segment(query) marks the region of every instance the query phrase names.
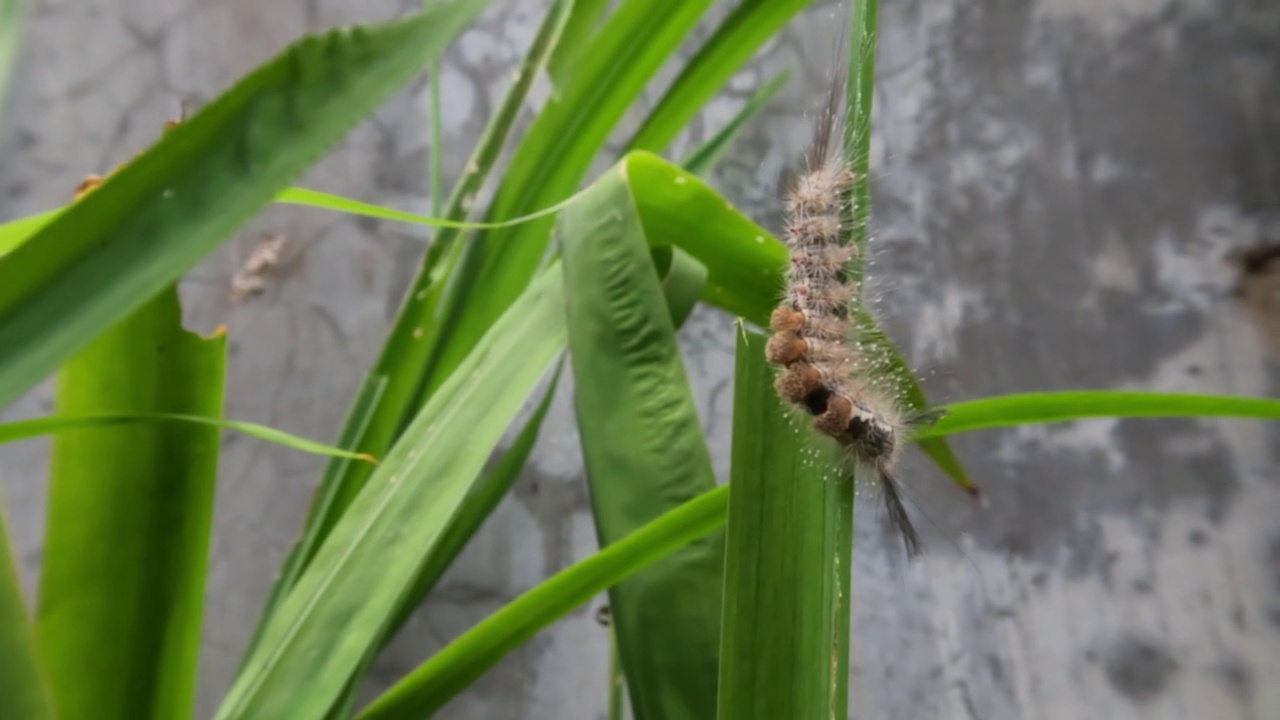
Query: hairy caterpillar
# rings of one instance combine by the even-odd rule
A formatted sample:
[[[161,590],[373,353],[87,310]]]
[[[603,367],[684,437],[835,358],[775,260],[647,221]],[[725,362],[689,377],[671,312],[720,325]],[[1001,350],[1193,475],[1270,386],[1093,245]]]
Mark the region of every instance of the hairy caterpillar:
[[[838,128],[843,82],[837,73],[824,108],[816,120],[805,172],[795,178],[783,201],[787,228],[784,241],[791,255],[783,299],[770,318],[771,336],[766,347],[766,360],[782,368],[774,384],[779,397],[812,416],[814,430],[837,441],[852,462],[874,474],[881,488],[889,520],[912,558],[922,553],[922,542],[906,510],[894,469],[910,428],[936,421],[940,412],[915,413],[901,406],[897,394],[876,375],[876,360],[860,345],[855,312],[859,306],[859,283],[847,272],[859,249],[848,239],[854,216],[848,193],[856,178],[843,154],[833,150],[833,138]]]

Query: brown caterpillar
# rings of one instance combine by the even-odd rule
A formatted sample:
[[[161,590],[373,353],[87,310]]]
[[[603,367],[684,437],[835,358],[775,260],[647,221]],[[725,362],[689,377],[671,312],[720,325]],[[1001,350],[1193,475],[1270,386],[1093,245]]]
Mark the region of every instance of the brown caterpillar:
[[[813,429],[836,440],[854,463],[874,473],[881,487],[889,521],[901,536],[909,556],[921,555],[922,542],[903,503],[901,489],[893,471],[910,428],[936,421],[940,413],[914,413],[900,407],[897,396],[879,384],[874,367],[877,363],[860,348],[853,313],[859,301],[859,285],[846,271],[858,254],[858,248],[847,239],[854,214],[846,198],[856,178],[845,159],[832,151],[843,84],[838,77],[816,122],[805,174],[796,177],[784,200],[787,229],[784,241],[791,254],[783,300],[771,315],[772,334],[765,348],[768,362],[783,367],[774,384],[780,398],[813,416]]]

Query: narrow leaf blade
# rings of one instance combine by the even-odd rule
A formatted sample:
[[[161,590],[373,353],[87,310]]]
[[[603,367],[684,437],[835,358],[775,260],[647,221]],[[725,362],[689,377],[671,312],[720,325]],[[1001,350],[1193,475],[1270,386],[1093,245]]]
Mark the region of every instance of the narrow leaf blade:
[[[674,509],[640,529],[539,584],[472,628],[402,679],[356,717],[360,720],[417,720],[428,718],[505,656],[541,630],[605,590],[669,554],[722,528],[728,488],[721,487],[710,491]]]
[[[496,114],[490,121],[446,205],[443,227],[426,253],[376,361],[344,423],[341,435],[350,448],[376,455],[384,454],[426,400],[422,391],[439,336],[438,307],[449,270],[460,251],[458,225],[465,220],[473,200],[497,160],[534,79],[552,51],[573,3],[562,2],[546,16]],[[368,469],[346,463],[330,463],[326,468],[315,503],[307,516],[302,536],[274,587],[254,635],[261,634],[262,625],[274,611],[276,601],[290,589],[370,476]],[[350,212],[378,215],[379,208],[309,191],[291,190],[287,201],[304,201]],[[423,220],[400,212],[383,216],[413,222]]]
[[[1032,393],[1000,396],[953,404],[946,407],[947,413],[934,427],[923,429],[916,434],[916,440],[926,440],[957,433],[1027,424],[1053,423],[1104,417],[1149,418],[1192,417],[1229,417],[1280,420],[1280,400],[1258,398],[1135,391],[1107,391],[1103,390]]]
[[[785,72],[779,74],[753,92],[743,107],[727,124],[701,145],[682,159],[681,164],[690,173],[704,177],[711,171],[719,160],[729,149],[744,127],[768,105],[789,79],[789,73]]]
[[[214,417],[171,413],[139,413],[135,414],[102,414],[67,416],[62,415],[0,424],[0,444],[29,439],[45,435],[54,435],[79,429],[120,425],[176,423],[208,427],[236,432],[302,452],[368,462],[373,462],[373,458],[316,442],[263,425]]]
[[[537,632],[599,593],[667,554],[720,528],[725,519],[730,487],[723,486],[691,500],[621,540],[541,583],[455,640],[391,688],[359,715],[360,720],[414,720],[430,716],[498,661]],[[742,423],[735,426],[734,483],[740,473],[751,473],[762,486],[790,476],[812,489],[827,483],[818,465],[801,457],[814,447],[805,444],[786,418],[768,386],[770,373],[761,359],[764,338],[752,332],[740,341],[739,362],[754,364],[735,379],[735,404],[739,393],[747,394]],[[727,589],[726,600],[734,599],[736,607],[726,605],[722,655],[722,695],[743,684],[750,692],[750,648],[789,642],[769,629],[778,619],[768,616],[758,633],[744,620],[764,603],[776,608],[780,600]],[[759,498],[739,497],[736,502],[754,507],[759,513],[754,521],[746,510],[736,510],[733,521],[738,529],[729,531],[727,580],[735,587],[748,585],[748,574],[754,572],[750,556],[769,557],[774,572],[779,558],[762,542],[751,543],[746,528],[772,520]],[[1260,401],[1271,405],[1251,407],[1247,399],[1231,411],[1246,417],[1273,417],[1275,401]],[[833,603],[829,627],[840,636],[847,635],[844,610]],[[740,710],[749,717],[752,708],[722,699],[721,713]],[[821,672],[825,678],[843,678],[848,668]],[[752,440],[769,438],[769,446],[751,451]],[[944,423],[934,434],[940,437],[952,432]],[[757,471],[751,465],[758,462],[767,464]],[[1230,409],[1225,405],[1218,406],[1224,414]],[[762,715],[770,719],[786,715]],[[959,431],[963,423],[950,426]],[[1057,414],[1057,420],[1071,419]]]
[[[485,5],[484,0],[438,3],[413,18],[370,28],[356,28],[304,39],[246,77],[113,176],[106,183],[40,229],[37,234],[0,259],[0,407],[13,400],[108,326],[149,300],[215,248],[356,123],[425,64]]]
[[[0,510],[0,717],[45,720],[53,718],[47,683],[38,658],[34,632],[24,604],[16,566],[4,520],[2,507]]]
[[[573,193],[619,119],[709,5],[710,0],[623,0],[591,40],[564,86],[540,112],[516,150],[488,212],[490,220],[522,216],[561,201]],[[495,318],[501,314],[528,283],[541,263],[550,238],[551,219],[478,234],[464,251],[457,275],[440,311],[445,338],[426,385],[427,394],[442,382]],[[482,282],[484,292],[471,292]]]
[[[741,0],[685,67],[629,143],[627,149],[660,152],[695,115],[698,111],[766,41],[779,31],[796,13],[810,4],[811,0]]]
[[[218,712],[218,720],[269,718],[276,720],[312,720],[326,715],[375,647],[426,558],[433,551],[505,429],[563,345],[562,288],[557,267],[546,274],[525,293],[520,306],[498,321],[457,373],[421,411],[322,544],[310,565],[268,619],[254,650]]]

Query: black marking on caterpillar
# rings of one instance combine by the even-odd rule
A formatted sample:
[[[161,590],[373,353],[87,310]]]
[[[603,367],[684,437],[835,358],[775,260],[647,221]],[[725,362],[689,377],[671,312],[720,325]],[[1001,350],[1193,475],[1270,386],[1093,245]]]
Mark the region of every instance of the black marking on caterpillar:
[[[836,72],[825,106],[816,120],[805,173],[796,177],[784,200],[787,230],[784,240],[791,254],[783,300],[772,314],[766,356],[769,362],[782,367],[774,386],[782,399],[812,416],[814,430],[835,440],[853,463],[873,473],[881,487],[888,518],[900,536],[909,557],[920,556],[923,544],[907,511],[894,469],[906,439],[913,429],[934,423],[941,415],[941,411],[913,412],[902,407],[896,393],[877,376],[876,356],[869,356],[857,340],[858,327],[852,312],[859,300],[859,285],[847,270],[858,254],[858,248],[848,240],[857,208],[849,207],[850,189],[856,179],[843,153],[836,152],[844,77]]]

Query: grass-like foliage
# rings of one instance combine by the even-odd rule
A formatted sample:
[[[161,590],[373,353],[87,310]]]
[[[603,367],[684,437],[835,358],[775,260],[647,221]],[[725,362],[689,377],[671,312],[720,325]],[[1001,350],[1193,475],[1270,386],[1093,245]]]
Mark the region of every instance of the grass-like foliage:
[[[0,717],[32,719],[190,718],[220,431],[229,430],[330,457],[296,544],[282,567],[217,720],[427,718],[534,633],[607,590],[621,684],[601,668],[615,717],[624,693],[637,720],[843,717],[846,710],[853,487],[776,398],[761,334],[783,293],[789,247],[728,203],[701,179],[787,79],[778,76],[678,165],[661,157],[687,122],[808,0],[741,0],[709,35],[604,174],[586,176],[624,115],[701,20],[711,0],[555,0],[451,194],[432,183],[437,217],[422,217],[288,185],[403,83],[437,65],[445,48],[489,3],[485,0],[428,0],[422,12],[395,22],[305,37],[245,76],[80,200],[0,226],[0,407],[57,374],[56,414],[0,426],[0,442],[54,433],[44,560],[35,612],[22,602],[11,550],[0,525]],[[435,234],[333,447],[223,416],[224,337],[199,338],[181,329],[175,282],[272,201],[434,227]],[[547,579],[445,646],[364,708],[354,702],[364,673],[508,491],[531,451],[562,373],[571,373],[599,552]],[[1094,391],[977,399],[953,406],[944,420],[910,438],[962,489],[972,489],[946,435],[1010,425],[1106,416],[1226,415],[1280,419],[1280,404],[1269,400]],[[677,346],[676,330],[699,302],[740,317],[731,483],[717,488]],[[846,189],[857,213],[849,246],[864,244],[877,8],[874,0],[852,2],[844,150],[855,180]],[[859,310],[845,319],[877,353],[905,408],[925,409],[928,400],[888,338]],[[511,130],[538,75],[549,74],[556,90],[520,137]],[[19,33],[15,2],[0,1],[0,81]],[[530,400],[537,406],[504,451],[499,441]],[[491,204],[471,207],[486,183],[495,190]],[[439,90],[429,125],[439,143]],[[855,263],[839,282],[856,285],[862,270]]]

